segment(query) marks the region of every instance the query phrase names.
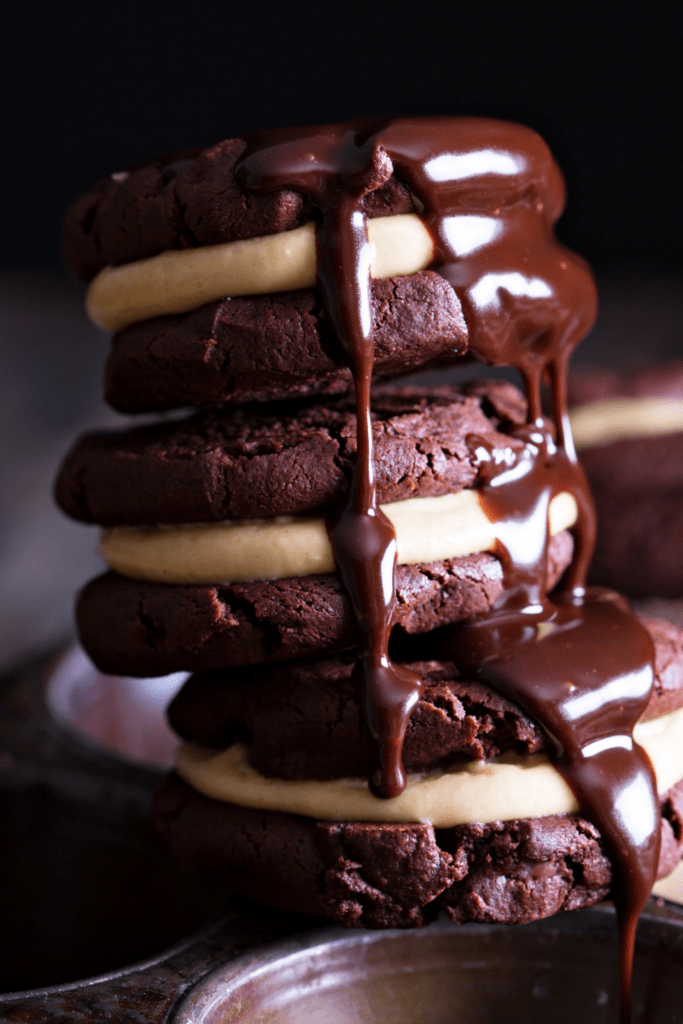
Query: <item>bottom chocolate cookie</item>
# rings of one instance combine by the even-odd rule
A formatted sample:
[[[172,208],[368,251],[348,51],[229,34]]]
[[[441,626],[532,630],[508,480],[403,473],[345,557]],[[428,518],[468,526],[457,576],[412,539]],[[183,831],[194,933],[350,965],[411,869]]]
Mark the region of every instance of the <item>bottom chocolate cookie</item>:
[[[456,922],[523,923],[595,904],[609,895],[613,873],[598,830],[579,815],[572,814],[434,829],[431,824],[385,824],[323,821],[287,813],[251,809],[207,798],[173,774],[166,778],[156,794],[153,811],[155,823],[184,869],[220,872],[240,894],[271,906],[331,918],[348,927],[423,927],[442,909]],[[661,847],[658,878],[672,872],[683,852],[683,785],[681,781],[661,797]]]

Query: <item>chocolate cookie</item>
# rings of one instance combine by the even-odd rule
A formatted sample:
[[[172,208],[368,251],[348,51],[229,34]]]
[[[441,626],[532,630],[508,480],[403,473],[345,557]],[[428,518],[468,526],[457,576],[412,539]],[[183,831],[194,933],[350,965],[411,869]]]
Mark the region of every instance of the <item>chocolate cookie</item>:
[[[176,585],[135,581],[111,572],[92,580],[80,593],[77,606],[77,621],[82,644],[100,670],[115,674],[153,676],[180,670],[195,671],[326,654],[351,648],[355,643],[354,621],[347,596],[334,574],[222,586]],[[405,565],[397,567],[397,593],[396,631],[410,634],[421,633],[489,610],[502,592],[502,567],[494,555],[478,554],[424,565]],[[554,587],[569,563],[573,547],[571,536],[566,531],[551,539],[548,582]]]
[[[209,412],[187,419],[129,431],[91,434],[80,440],[66,459],[56,485],[56,497],[63,510],[75,518],[108,526],[126,524],[182,523],[319,513],[340,500],[356,454],[356,419],[353,401],[341,400],[327,405],[252,407],[224,412]],[[509,383],[492,381],[463,388],[377,389],[372,406],[375,475],[380,502],[453,493],[477,485],[481,470],[474,451],[483,443],[494,452],[521,451],[522,442],[501,432],[525,421],[526,405],[520,393]]]
[[[367,737],[360,710],[356,684],[351,678],[356,656],[349,654],[328,658],[194,674],[167,708],[170,725],[183,739],[220,750],[236,742],[248,742],[250,763],[263,775],[286,779],[324,779],[369,775]],[[419,771],[463,760],[487,759],[509,749],[524,755],[548,749],[549,741],[543,731],[516,706],[477,682],[464,678],[452,662],[415,662],[407,666],[423,680],[424,690],[411,714],[403,749],[403,762],[407,771]]]
[[[334,335],[313,289],[270,295],[236,298],[211,302],[187,314],[162,316],[134,324],[115,335],[105,373],[105,400],[122,412],[139,412],[229,402],[240,403],[285,397],[343,393],[353,386],[346,354]],[[431,270],[409,276],[372,281],[375,358],[373,374],[376,378],[446,363],[467,352],[467,330],[459,300],[447,281]]]
[[[107,265],[116,266],[152,256],[166,250],[208,245],[277,233],[298,227],[313,218],[315,212],[310,202],[301,192],[283,189],[263,194],[246,193],[235,180],[234,168],[245,147],[243,139],[229,139],[204,149],[191,149],[166,155],[133,169],[121,171],[98,180],[70,209],[65,217],[63,255],[66,266],[83,281],[88,281]],[[392,176],[388,181],[363,197],[363,209],[368,218],[414,212],[409,190]]]
[[[286,779],[323,779],[369,775],[368,738],[359,707],[356,684],[350,678],[356,659],[350,654],[330,658],[201,673],[190,678],[168,708],[170,726],[185,740],[220,749],[241,741],[249,744],[249,761],[262,775]],[[409,666],[424,682],[424,690],[410,718],[403,748],[403,762],[407,771],[419,771],[444,766],[458,761],[489,759],[509,750],[524,756],[552,748],[548,736],[517,706],[480,683],[464,677],[452,662],[431,661],[413,663]],[[646,718],[657,717],[683,705],[683,633],[670,624],[659,620],[643,619],[655,646],[655,683]]]
[[[331,918],[347,926],[385,927],[421,927],[443,909],[457,922],[527,923],[562,911],[589,906],[609,896],[613,873],[597,828],[577,814],[436,829],[429,824],[383,824],[321,821],[297,815],[244,808],[207,798],[171,774],[156,793],[153,812],[157,827],[185,869],[217,872],[242,894],[272,906]],[[661,829],[660,878],[673,870],[683,851],[683,782],[661,796]]]
[[[598,519],[597,543],[589,578],[591,582],[607,585],[635,597],[653,596],[671,598],[683,596],[683,534],[681,530],[681,509],[683,505],[683,436],[682,432],[629,437],[579,448],[579,456],[593,493]],[[605,369],[577,374],[570,384],[570,398],[575,408],[583,404],[619,398],[638,399],[673,399],[683,402],[683,363],[648,368],[622,375]]]

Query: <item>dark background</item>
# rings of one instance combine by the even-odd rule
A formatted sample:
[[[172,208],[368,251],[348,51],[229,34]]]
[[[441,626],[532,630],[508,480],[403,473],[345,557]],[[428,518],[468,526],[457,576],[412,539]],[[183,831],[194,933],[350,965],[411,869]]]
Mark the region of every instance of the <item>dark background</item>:
[[[151,4],[9,3],[3,17],[2,94],[9,107],[3,134],[4,204],[0,262],[5,265],[57,264],[59,216],[94,177],[179,147],[208,144],[252,129],[373,114],[467,113],[514,119],[530,124],[548,140],[567,175],[570,203],[559,233],[598,267],[667,268],[683,266],[681,162],[681,59],[679,34],[660,4],[424,3],[400,4],[220,3]]]
[[[252,2],[135,4],[5,2],[0,27],[1,176],[0,302],[0,668],[71,633],[73,591],[102,567],[95,552],[97,532],[65,519],[51,504],[51,481],[64,454],[82,430],[121,421],[101,400],[102,367],[110,342],[84,318],[81,286],[69,279],[59,264],[60,217],[93,178],[177,148],[207,144],[254,129],[378,114],[462,113],[515,119],[533,126],[548,140],[567,176],[569,204],[558,234],[595,265],[601,294],[601,314],[577,358],[616,365],[683,356],[683,310],[681,58],[677,28],[667,20],[664,4],[473,3],[259,4]]]

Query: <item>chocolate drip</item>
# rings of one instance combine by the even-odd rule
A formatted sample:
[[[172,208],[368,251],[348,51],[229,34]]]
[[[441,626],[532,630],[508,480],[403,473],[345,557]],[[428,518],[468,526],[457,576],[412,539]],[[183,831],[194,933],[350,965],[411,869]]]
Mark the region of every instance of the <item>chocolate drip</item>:
[[[647,705],[652,684],[652,646],[648,632],[633,618],[622,598],[610,591],[591,591],[577,600],[566,594],[525,609],[502,608],[483,620],[463,627],[447,647],[460,666],[521,706],[544,726],[555,745],[555,765],[569,784],[586,816],[598,824],[613,864],[615,903],[620,921],[622,988],[622,1022],[630,1021],[630,983],[636,923],[656,876],[660,834],[656,780],[646,752],[633,741],[632,730]]]
[[[391,523],[378,506],[375,486],[370,408],[370,388],[374,355],[370,291],[370,252],[366,221],[361,205],[362,196],[384,183],[392,174],[392,164],[370,135],[364,142],[353,125],[324,128],[313,138],[307,129],[281,133],[279,146],[270,136],[251,138],[240,166],[240,176],[247,187],[262,189],[296,188],[307,194],[322,216],[317,235],[317,282],[324,309],[348,355],[356,390],[358,461],[343,505],[329,516],[327,526],[337,569],[350,598],[356,618],[359,652],[355,675],[359,685],[364,716],[374,742],[369,786],[376,795],[387,798],[397,796],[406,786],[401,750],[410,712],[420,696],[422,682],[415,674],[392,662],[387,653],[395,602],[396,535]]]
[[[557,765],[604,836],[614,859],[622,940],[622,1021],[629,1019],[628,994],[635,924],[655,877],[659,837],[656,786],[647,757],[633,741],[632,729],[650,697],[653,653],[649,637],[616,594],[585,591],[585,576],[596,532],[592,502],[574,451],[566,404],[566,368],[572,350],[592,324],[596,310],[596,290],[586,263],[557,243],[552,229],[564,206],[564,180],[543,141],[531,130],[511,124],[466,117],[392,120],[369,119],[338,125],[275,131],[251,136],[235,173],[245,188],[260,191],[290,188],[306,193],[319,213],[317,272],[323,307],[347,352],[355,380],[358,422],[358,459],[344,505],[329,517],[328,527],[337,567],[357,615],[360,654],[357,668],[366,719],[375,742],[375,762],[370,784],[378,796],[395,796],[405,784],[400,751],[408,718],[419,693],[419,681],[389,660],[387,648],[393,610],[396,543],[393,530],[377,505],[373,476],[370,393],[373,353],[369,280],[370,253],[361,197],[395,175],[407,185],[434,244],[433,266],[457,292],[467,320],[469,351],[484,363],[517,367],[524,381],[529,405],[524,451],[512,466],[497,467],[482,445],[477,450],[485,468],[481,500],[496,531],[505,573],[505,595],[495,612],[452,632],[447,646],[461,667],[517,701],[542,724],[555,743]],[[545,596],[549,500],[566,489],[577,501],[576,554],[562,594],[552,600]],[[552,388],[556,439],[547,429],[541,415],[540,386],[544,373]]]
[[[492,469],[481,496],[490,520],[496,525],[498,553],[503,563],[506,585],[500,606],[490,614],[451,630],[442,650],[467,674],[479,679],[521,706],[544,727],[554,744],[556,766],[571,787],[583,812],[599,826],[615,869],[615,903],[620,919],[623,1024],[630,1020],[630,984],[636,923],[654,882],[659,855],[660,835],[656,780],[647,755],[633,740],[633,728],[647,706],[653,683],[654,650],[649,633],[632,614],[625,599],[608,590],[588,590],[578,583],[551,598],[545,596],[544,580],[549,534],[547,527],[549,502],[560,489],[574,494],[585,519],[591,502],[583,474],[546,432],[527,430],[527,449],[512,468]],[[581,561],[591,552],[590,538],[583,538]],[[487,450],[480,448],[480,457],[487,460]],[[540,460],[530,449],[541,452]]]

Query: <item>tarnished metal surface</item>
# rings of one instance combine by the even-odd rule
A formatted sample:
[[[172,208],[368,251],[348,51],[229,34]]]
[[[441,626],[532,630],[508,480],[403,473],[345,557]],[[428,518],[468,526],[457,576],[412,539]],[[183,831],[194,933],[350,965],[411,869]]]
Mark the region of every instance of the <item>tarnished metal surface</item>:
[[[184,877],[149,822],[150,797],[162,773],[109,755],[78,739],[52,718],[44,701],[46,682],[60,656],[56,653],[0,680],[0,941],[0,991],[33,989],[127,968],[119,975],[52,991],[0,997],[0,1020],[15,1021],[159,1021],[182,987],[208,969],[220,956],[302,926],[285,915],[234,905],[222,922],[164,958],[157,955],[226,912],[227,895],[218,880]],[[143,969],[127,967],[150,956],[158,958]]]
[[[615,1019],[619,1001],[618,948],[615,914],[611,908],[603,907],[556,917],[527,926],[455,925],[441,920],[423,931],[354,932],[326,929],[260,949],[212,970],[177,1006],[168,1024],[243,1024],[311,1024],[387,1022],[406,1024],[479,1024],[502,1020],[564,1024],[607,1024]],[[651,906],[640,923],[634,974],[634,1024],[676,1024],[683,1021],[683,914],[678,908]]]
[[[133,967],[75,984],[0,996],[0,1022],[6,1024],[110,1024],[160,1024],[168,1019],[168,1014],[178,999],[212,968],[250,947],[259,946],[303,923],[290,917],[242,905],[227,913],[222,920],[164,954]]]

